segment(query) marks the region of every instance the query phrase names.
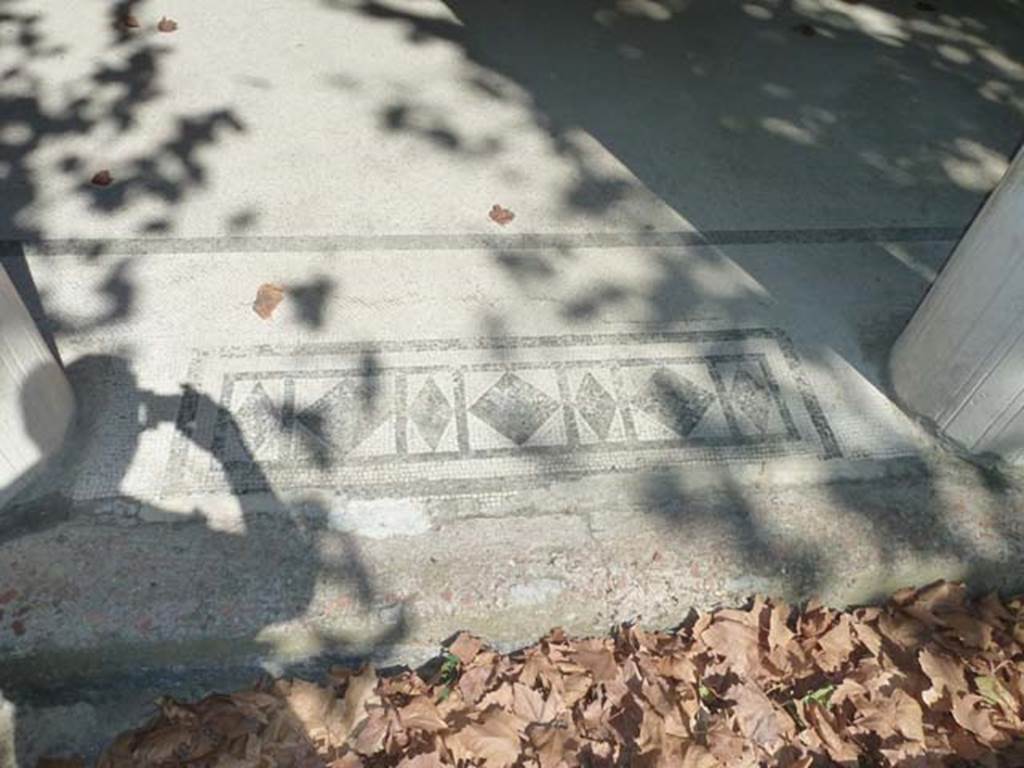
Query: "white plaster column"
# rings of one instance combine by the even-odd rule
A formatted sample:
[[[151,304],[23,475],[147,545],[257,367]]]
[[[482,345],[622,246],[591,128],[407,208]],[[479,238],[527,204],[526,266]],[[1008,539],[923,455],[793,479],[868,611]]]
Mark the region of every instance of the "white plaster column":
[[[891,381],[902,406],[932,423],[938,431],[975,455],[995,455],[1011,463],[1024,463],[1024,154],[1022,150],[971,225],[893,349],[890,361]]]
[[[44,460],[60,447],[73,415],[73,395],[65,374],[47,346],[6,272],[0,267],[0,507],[11,498]]]

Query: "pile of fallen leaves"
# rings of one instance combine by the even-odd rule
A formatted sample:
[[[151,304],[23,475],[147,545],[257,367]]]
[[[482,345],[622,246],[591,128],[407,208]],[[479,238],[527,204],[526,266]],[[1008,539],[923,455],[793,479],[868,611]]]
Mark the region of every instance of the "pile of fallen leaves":
[[[440,658],[420,670],[381,675],[372,668],[332,670],[325,685],[296,680],[266,680],[252,689],[187,704],[164,698],[152,722],[117,739],[100,761],[101,766],[330,766],[337,768],[468,766],[503,768],[514,766],[859,766],[1024,765],[1024,599],[1003,602],[995,596],[969,602],[962,585],[939,583],[896,594],[886,606],[837,611],[815,603],[798,608],[758,597],[745,609],[721,609],[691,616],[677,631],[664,634],[624,625],[605,638],[575,639],[556,629],[534,645],[510,654],[497,653],[469,634],[458,635]]]

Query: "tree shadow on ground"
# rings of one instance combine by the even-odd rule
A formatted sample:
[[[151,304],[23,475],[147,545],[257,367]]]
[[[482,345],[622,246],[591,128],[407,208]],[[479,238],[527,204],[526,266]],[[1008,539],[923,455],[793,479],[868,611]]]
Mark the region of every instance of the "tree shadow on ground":
[[[652,326],[699,317],[695,297],[724,319],[748,316],[750,306],[772,304],[792,316],[817,322],[799,323],[809,342],[834,347],[875,384],[884,385],[883,348],[903,324],[929,284],[907,259],[924,258],[926,275],[933,274],[989,189],[997,182],[1021,136],[1024,65],[1012,55],[1024,21],[1019,6],[997,2],[974,4],[969,11],[919,9],[913,3],[683,2],[636,3],[578,0],[562,3],[447,0],[441,8],[369,1],[323,0],[327,5],[401,28],[415,45],[441,41],[463,55],[460,77],[466,91],[479,93],[479,104],[516,105],[544,132],[553,156],[573,169],[561,194],[564,214],[612,221],[631,231],[665,228],[635,212],[630,203],[645,189],[675,212],[688,245],[715,245],[715,249],[652,254],[640,280],[611,275],[606,281],[564,290],[564,317],[583,322],[634,305]],[[471,111],[400,94],[380,106],[382,132],[414,135],[465,163],[484,162],[515,171],[516,155],[498,129],[480,128]],[[576,247],[558,253],[495,249],[497,262],[527,291],[542,283],[549,292],[577,272]],[[745,275],[756,290],[713,296],[700,270],[717,262]],[[864,317],[857,309],[891,304],[891,318]],[[820,244],[844,246],[815,259],[807,251]],[[595,143],[612,155],[625,169],[601,161]],[[511,182],[503,197],[515,201],[517,185]],[[809,37],[800,32],[808,23],[817,33]]]
[[[52,62],[66,50],[47,41],[41,14],[26,10],[20,0],[5,0],[0,8],[0,20],[15,43],[4,52],[0,107],[11,127],[0,142],[0,160],[5,180],[5,194],[0,202],[0,238],[31,243],[47,239],[42,213],[50,190],[42,188],[40,163],[47,157],[48,146],[62,139],[72,148],[89,136],[104,136],[109,142],[139,126],[142,115],[166,92],[161,76],[162,62],[171,49],[147,30],[127,28],[123,21],[135,8],[135,2],[112,3],[106,15],[111,37],[101,58],[57,99],[46,88]],[[94,211],[107,214],[124,207],[163,203],[166,207],[207,182],[201,151],[217,143],[225,130],[241,134],[246,128],[233,110],[227,107],[201,114],[176,116],[169,138],[111,170],[115,182],[106,187],[90,182],[99,170],[94,160],[71,148],[57,163],[74,193],[83,196]],[[163,216],[153,227],[165,231],[172,223]]]
[[[626,265],[611,265],[606,276],[580,284],[589,269],[583,241],[555,248],[525,247],[510,236],[491,251],[524,296],[561,302],[561,318],[583,330],[618,320],[658,329],[697,321],[743,328],[770,319],[793,334],[808,368],[835,366],[836,357],[879,390],[886,391],[888,351],[1021,138],[1024,66],[1016,54],[1024,27],[1020,5],[995,1],[959,8],[947,4],[758,2],[670,2],[446,0],[427,5],[373,0],[321,0],[329,7],[395,27],[414,45],[446,45],[460,56],[456,78],[485,105],[514,106],[541,130],[554,160],[572,168],[561,191],[561,216],[637,232],[627,244],[645,249]],[[898,469],[909,479],[878,490],[870,483],[827,482],[821,502],[853,513],[870,541],[893,567],[901,557],[969,559],[977,579],[1009,585],[1007,566],[1019,563],[1024,544],[1005,490],[975,500],[987,525],[1006,546],[1001,555],[982,552],[962,528],[965,500],[944,486],[931,462],[922,458]],[[731,520],[737,546],[755,569],[789,571],[793,594],[808,595],[829,582],[828,542],[773,535],[765,527],[756,486],[741,486],[725,463],[715,494],[695,494],[661,474],[639,481],[636,506],[688,527],[710,518]],[[497,164],[510,180],[500,200],[515,206],[517,161],[512,134],[481,126],[473,111],[401,92],[378,106],[383,135],[412,136],[457,162]],[[635,198],[650,193],[675,213],[678,232],[634,212]],[[510,329],[503,318],[486,317],[487,328]],[[977,469],[958,469],[978,482]],[[601,158],[605,149],[622,167]]]
[[[412,42],[445,41],[464,54],[463,83],[495,101],[520,103],[547,132],[553,149],[577,164],[578,175],[562,193],[566,208],[606,212],[635,188],[624,175],[611,176],[594,167],[584,137],[593,137],[644,185],[702,233],[726,229],[777,230],[810,224],[827,230],[860,225],[958,227],[975,211],[979,197],[994,185],[1020,137],[1021,65],[1011,54],[1021,24],[1020,9],[1008,3],[973,4],[970,13],[920,11],[910,3],[875,4],[727,3],[704,2],[636,4],[574,0],[563,3],[446,0],[449,15],[371,0],[357,3],[324,0],[327,4],[404,28]],[[424,139],[443,134],[449,150],[488,144],[487,162],[512,163],[498,136],[461,126],[459,112],[423,102],[424,121],[417,122],[418,105],[395,100],[381,107],[385,131],[417,133],[429,125]],[[820,34],[807,39],[792,27],[812,22]]]

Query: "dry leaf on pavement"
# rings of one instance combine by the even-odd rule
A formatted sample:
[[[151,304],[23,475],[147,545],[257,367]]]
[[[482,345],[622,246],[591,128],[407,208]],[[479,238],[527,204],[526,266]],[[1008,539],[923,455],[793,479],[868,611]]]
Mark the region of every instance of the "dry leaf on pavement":
[[[500,225],[504,226],[510,223],[515,218],[515,214],[511,210],[504,208],[498,204],[494,204],[489,213],[490,219]]]
[[[265,283],[258,288],[257,295],[252,307],[255,313],[263,319],[269,319],[284,297],[284,289],[279,285],[271,283]]]
[[[157,25],[158,32],[169,33],[176,31],[178,28],[178,23],[172,19],[163,16]]]

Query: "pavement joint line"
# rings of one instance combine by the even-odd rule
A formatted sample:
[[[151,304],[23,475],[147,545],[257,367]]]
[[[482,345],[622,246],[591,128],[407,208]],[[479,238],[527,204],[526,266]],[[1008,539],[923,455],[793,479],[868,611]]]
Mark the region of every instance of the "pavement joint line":
[[[662,247],[732,245],[869,243],[876,242],[941,242],[959,240],[963,227],[877,227],[650,231],[622,231],[579,233],[501,233],[272,236],[231,236],[217,237],[0,240],[0,246],[22,245],[31,255],[141,255],[209,253],[298,252],[393,250],[467,250],[485,248],[504,250],[523,250],[573,248]]]

